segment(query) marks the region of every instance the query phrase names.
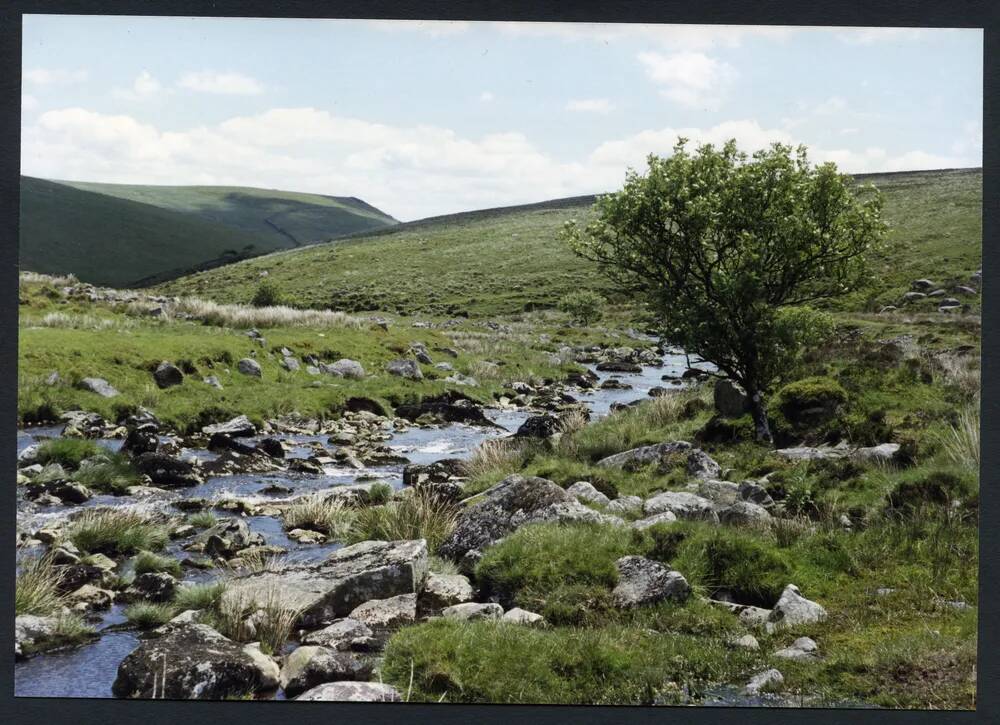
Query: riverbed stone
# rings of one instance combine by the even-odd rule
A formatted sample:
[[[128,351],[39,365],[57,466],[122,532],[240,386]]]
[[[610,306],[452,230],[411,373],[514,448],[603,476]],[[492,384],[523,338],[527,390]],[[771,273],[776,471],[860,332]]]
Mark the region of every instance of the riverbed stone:
[[[348,653],[340,652],[325,647],[308,645],[299,647],[286,657],[280,672],[279,683],[287,696],[292,697],[324,683],[347,680],[352,681],[368,679],[372,672],[372,665]]]
[[[311,689],[295,698],[296,701],[331,701],[362,702],[401,702],[402,698],[397,690],[389,685],[376,682],[335,682],[320,685]]]
[[[299,626],[308,629],[324,626],[336,618],[347,615],[358,606],[371,600],[388,598],[402,594],[415,594],[422,585],[427,573],[428,546],[424,540],[367,541],[337,550],[324,561],[318,564],[288,566],[276,571],[255,572],[231,579],[222,601],[266,601],[272,596],[284,605],[300,611]]]
[[[15,616],[15,657],[21,657],[27,655],[30,651],[41,648],[55,637],[58,630],[59,622],[58,617],[52,616],[42,616],[24,614]]]
[[[611,595],[616,607],[625,608],[642,606],[669,599],[679,601],[685,600],[691,593],[689,584],[680,572],[671,570],[659,562],[637,556],[625,556],[614,562],[619,575],[619,580]]]
[[[202,427],[202,432],[206,435],[210,436],[217,433],[221,433],[234,437],[247,437],[256,435],[257,431],[256,427],[249,419],[246,415],[240,415],[225,422]]]
[[[151,483],[156,486],[167,487],[186,487],[195,486],[203,482],[195,467],[190,462],[159,452],[145,452],[133,458],[133,465],[138,473],[149,477]]]
[[[251,531],[247,523],[241,518],[227,518],[208,528],[195,537],[190,548],[202,548],[207,556],[228,558],[247,548],[264,544],[264,538],[260,533]]]
[[[161,637],[145,640],[119,664],[112,691],[116,697],[129,698],[204,699],[220,699],[236,697],[272,688],[277,684],[278,665],[258,651],[254,654],[244,646],[229,639],[205,624],[187,623],[167,628]]]

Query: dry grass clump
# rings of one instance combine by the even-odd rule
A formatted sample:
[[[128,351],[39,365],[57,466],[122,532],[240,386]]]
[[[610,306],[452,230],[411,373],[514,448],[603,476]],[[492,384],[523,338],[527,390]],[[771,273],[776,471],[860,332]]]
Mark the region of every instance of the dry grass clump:
[[[365,323],[362,319],[342,312],[327,310],[304,310],[281,305],[260,307],[238,304],[223,304],[192,297],[185,297],[168,306],[167,314],[188,316],[210,325],[237,328],[263,327],[267,328],[298,326],[362,329]]]
[[[73,275],[52,275],[44,274],[28,271],[23,271],[19,273],[19,288],[32,284],[47,284],[57,286],[70,286],[78,283],[80,281]]]
[[[24,557],[19,561],[15,584],[15,611],[16,615],[27,614],[42,616],[52,615],[60,611],[66,602],[65,596],[60,592],[59,587],[63,577],[60,571],[54,565],[49,554],[38,557]]]
[[[267,654],[274,654],[280,651],[291,636],[294,627],[301,613],[300,610],[285,605],[279,592],[274,589],[268,589],[263,595],[262,600],[258,600],[247,592],[241,591],[219,600],[215,623],[217,630],[236,642],[259,642],[261,651]]]
[[[467,473],[470,479],[489,478],[515,472],[521,468],[525,460],[525,452],[523,444],[507,439],[488,439],[479,444],[473,451],[465,465]]]
[[[942,445],[949,457],[956,463],[972,470],[978,472],[980,467],[980,414],[977,400],[977,405],[970,406],[958,414],[958,422],[951,427],[942,437]]]
[[[429,550],[436,551],[438,547],[451,533],[456,525],[459,513],[457,507],[437,497],[428,489],[410,489],[408,495],[382,506],[369,507],[359,511],[349,536],[352,543],[370,540],[401,540],[426,539]]]
[[[286,529],[305,529],[318,531],[335,540],[340,540],[346,537],[350,531],[356,517],[357,513],[340,498],[325,498],[321,495],[313,495],[301,499],[287,508],[283,514],[284,525]]]

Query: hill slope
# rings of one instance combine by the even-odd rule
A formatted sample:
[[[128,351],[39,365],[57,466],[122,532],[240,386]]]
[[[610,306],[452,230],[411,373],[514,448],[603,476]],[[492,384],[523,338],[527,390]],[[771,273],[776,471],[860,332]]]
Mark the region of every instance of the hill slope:
[[[377,233],[262,257],[178,279],[162,287],[169,293],[195,294],[223,301],[247,301],[264,270],[292,304],[354,311],[377,310],[482,316],[552,306],[563,294],[587,286],[613,296],[613,291],[593,265],[574,256],[557,235],[567,219],[586,220],[593,197],[578,197],[545,203],[465,213],[411,222]],[[945,282],[947,274],[961,280],[982,265],[982,172],[978,169],[871,175],[858,180],[875,183],[885,195],[885,215],[891,226],[889,254],[874,263],[880,279],[878,295],[859,291],[842,304],[858,310],[896,299],[913,278],[928,276]]]
[[[20,262],[22,269],[50,273],[74,273],[83,281],[118,286],[150,284],[251,256],[394,224],[395,220],[360,200],[237,187],[161,187],[49,181],[30,177],[21,177]]]

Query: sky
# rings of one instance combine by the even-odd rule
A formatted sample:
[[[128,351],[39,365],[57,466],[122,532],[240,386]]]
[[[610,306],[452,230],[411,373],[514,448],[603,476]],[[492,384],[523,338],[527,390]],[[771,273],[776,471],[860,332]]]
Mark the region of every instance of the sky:
[[[628,168],[643,169],[648,153],[669,154],[679,135],[698,143],[722,143],[733,137],[748,153],[777,141],[808,146],[811,161],[832,161],[850,173],[982,166],[982,33],[979,29],[850,28],[139,17],[25,15],[22,76],[22,174],[46,178],[140,184],[238,185],[359,197],[401,220],[613,190],[621,186]]]

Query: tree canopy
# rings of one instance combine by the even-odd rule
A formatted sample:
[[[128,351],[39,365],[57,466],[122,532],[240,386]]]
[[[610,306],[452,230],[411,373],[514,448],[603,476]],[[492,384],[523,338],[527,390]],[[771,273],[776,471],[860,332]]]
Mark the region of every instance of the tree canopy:
[[[777,144],[748,156],[731,141],[719,148],[706,144],[689,153],[686,140],[680,138],[670,157],[649,156],[646,174],[629,171],[623,189],[597,199],[594,220],[584,228],[570,221],[564,233],[577,253],[594,261],[626,291],[645,297],[657,312],[667,338],[708,361],[745,388],[750,400],[759,439],[770,440],[764,397],[804,346],[815,343],[831,330],[830,320],[812,307],[857,288],[869,279],[868,255],[884,238],[880,196],[873,186],[860,186],[830,163],[810,165],[806,149]]]

